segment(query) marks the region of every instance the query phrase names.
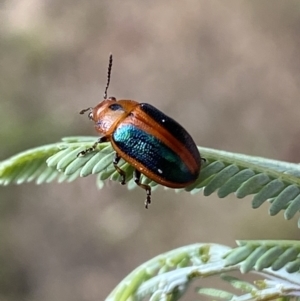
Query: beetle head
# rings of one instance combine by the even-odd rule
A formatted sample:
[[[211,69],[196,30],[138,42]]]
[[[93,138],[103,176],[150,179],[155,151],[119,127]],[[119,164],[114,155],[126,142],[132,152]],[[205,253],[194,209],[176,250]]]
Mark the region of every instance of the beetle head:
[[[114,130],[116,125],[119,121],[123,119],[126,113],[121,104],[120,105],[114,96],[109,98],[102,101],[96,106],[94,108],[90,108],[86,109],[83,113],[89,111],[88,116],[93,122],[94,120],[96,130],[102,134],[107,135],[111,134]]]

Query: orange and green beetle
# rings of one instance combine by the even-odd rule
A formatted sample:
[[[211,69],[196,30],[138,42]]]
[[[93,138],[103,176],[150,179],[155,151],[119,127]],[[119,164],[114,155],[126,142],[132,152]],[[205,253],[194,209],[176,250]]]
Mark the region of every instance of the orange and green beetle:
[[[126,174],[118,165],[121,158],[133,166],[135,170],[134,175],[135,183],[146,191],[147,197],[145,203],[146,209],[151,202],[151,187],[146,184],[142,184],[140,180],[142,174],[159,184],[173,188],[182,188],[188,186],[198,178],[202,160],[198,149],[194,141],[188,132],[178,123],[150,104],[142,103],[132,100],[118,100],[114,97],[107,98],[107,92],[110,80],[112,64],[112,55],[110,55],[108,74],[108,80],[104,95],[104,99],[95,107],[82,110],[81,115],[88,111],[88,116],[95,124],[95,129],[102,135],[93,146],[85,151],[82,152],[78,155],[83,155],[95,149],[98,143],[107,142],[111,142],[113,148],[116,152],[113,162],[114,166],[121,176],[121,184],[125,184]]]

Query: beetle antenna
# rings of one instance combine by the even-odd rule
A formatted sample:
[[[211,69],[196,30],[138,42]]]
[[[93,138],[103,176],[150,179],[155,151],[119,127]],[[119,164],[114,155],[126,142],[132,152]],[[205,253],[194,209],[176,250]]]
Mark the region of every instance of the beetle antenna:
[[[107,76],[107,82],[104,94],[104,99],[107,99],[107,93],[110,82],[112,68],[113,58],[112,52],[111,54],[110,52],[109,61]]]
[[[110,53],[109,60],[108,70],[107,75],[107,82],[104,94],[104,99],[107,99],[107,92],[109,87],[111,75],[113,59],[113,57],[112,53]],[[85,112],[90,111],[94,108],[90,107],[89,108],[81,110],[80,113],[80,114],[84,114]]]
[[[90,107],[89,108],[81,110],[79,113],[79,114],[83,114],[88,111],[90,111],[94,108]]]

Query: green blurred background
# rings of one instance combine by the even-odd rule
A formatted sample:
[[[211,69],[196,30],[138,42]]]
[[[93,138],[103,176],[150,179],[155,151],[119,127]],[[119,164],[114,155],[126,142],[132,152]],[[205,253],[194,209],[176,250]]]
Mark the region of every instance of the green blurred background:
[[[300,46],[300,2],[296,0],[280,1],[206,1],[198,0],[176,1],[161,0],[145,1],[7,0],[0,3],[0,119],[0,160],[32,147],[55,142],[64,136],[83,135],[97,135],[87,117],[77,114],[81,109],[97,104],[102,98],[106,81],[108,58],[110,52],[114,53],[114,65],[109,95],[150,103],[176,119],[191,133],[198,145],[295,162],[300,162],[299,144]],[[197,242],[215,242],[233,246],[235,239],[299,239],[296,219],[285,222],[282,213],[275,217],[267,217],[268,204],[251,211],[251,198],[239,200],[233,196],[222,199],[184,193],[177,194],[170,190],[166,191],[161,188],[153,193],[153,203],[148,211],[144,209],[144,192],[140,189],[130,191],[114,182],[107,182],[105,189],[97,190],[94,176],[70,183],[41,185],[30,184],[0,188],[0,300],[101,300],[136,266],[158,254],[180,246]]]

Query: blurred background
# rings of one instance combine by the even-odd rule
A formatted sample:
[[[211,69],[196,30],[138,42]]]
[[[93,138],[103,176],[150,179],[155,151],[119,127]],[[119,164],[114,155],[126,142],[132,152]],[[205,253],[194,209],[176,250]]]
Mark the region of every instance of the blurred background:
[[[299,126],[300,64],[300,2],[296,0],[280,1],[211,1],[197,0],[177,1],[159,0],[145,1],[7,0],[0,3],[0,119],[0,161],[26,149],[59,141],[62,137],[78,135],[97,135],[87,117],[77,114],[81,109],[96,105],[102,98],[105,86],[109,52],[115,55],[109,95],[151,103],[178,121],[191,133],[198,145],[213,148],[295,162],[300,162]],[[184,193],[177,194],[160,188],[153,193],[153,203],[148,211],[144,209],[144,191],[137,189],[130,191],[114,182],[109,182],[101,191],[96,188],[95,177],[91,176],[71,183],[41,185],[29,184],[18,186],[0,187],[0,300],[88,300],[102,300],[126,275],[143,262],[161,253],[183,245],[199,242],[212,242],[235,246],[235,239],[299,239],[296,218],[285,222],[282,214],[272,218],[267,215],[268,204],[251,211],[251,198],[237,199],[233,196],[222,199]]]

